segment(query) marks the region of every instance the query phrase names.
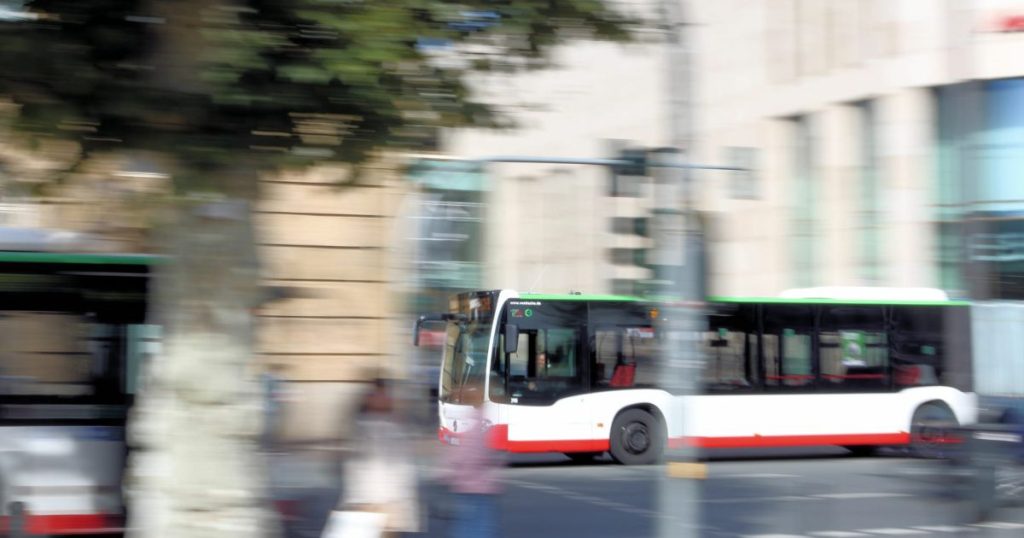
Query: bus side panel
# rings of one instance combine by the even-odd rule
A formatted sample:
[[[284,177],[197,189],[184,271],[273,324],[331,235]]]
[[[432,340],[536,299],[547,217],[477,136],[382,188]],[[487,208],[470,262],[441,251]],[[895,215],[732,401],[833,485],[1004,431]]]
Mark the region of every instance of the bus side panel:
[[[517,405],[501,405],[503,419],[507,425],[507,449],[512,452],[556,452],[601,451],[607,450],[607,440],[596,439],[591,428],[589,402],[593,395],[581,395],[562,398],[551,405],[543,406]]]
[[[592,393],[584,396],[583,405],[588,422],[589,433],[592,439],[604,441],[607,445],[610,438],[614,419],[624,409],[635,406],[652,407],[655,413],[666,425],[668,439],[682,437],[681,425],[685,422],[676,414],[685,411],[682,400],[662,390],[652,389],[626,389],[624,390],[612,390]]]
[[[961,425],[967,425],[976,423],[978,419],[978,399],[976,393],[966,393],[951,387],[935,386],[917,387],[905,389],[898,393],[903,404],[903,418],[908,432],[909,430],[912,416],[917,407],[929,401],[940,401],[948,405]]]
[[[125,457],[124,450],[124,428],[108,426],[5,426],[0,429],[0,498],[4,517],[9,515],[10,502],[22,502],[26,513],[26,528],[30,534],[57,534],[108,531],[120,526],[122,513],[121,480]]]
[[[911,419],[918,406],[930,401],[941,401],[948,405],[962,425],[976,420],[976,402],[974,396],[949,387],[917,387],[894,393],[716,395],[687,398],[684,405],[690,421],[689,434],[697,445],[712,448],[833,445],[888,445],[909,443]]]

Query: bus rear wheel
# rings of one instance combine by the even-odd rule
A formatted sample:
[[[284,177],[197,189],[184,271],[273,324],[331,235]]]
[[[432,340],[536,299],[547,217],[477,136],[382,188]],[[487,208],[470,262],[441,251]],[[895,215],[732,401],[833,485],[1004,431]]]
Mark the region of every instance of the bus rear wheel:
[[[610,453],[617,462],[628,465],[642,465],[655,463],[661,458],[665,443],[665,436],[661,422],[648,412],[641,409],[627,409],[618,415],[613,422],[610,438]]]
[[[955,431],[959,424],[955,416],[948,406],[940,402],[928,402],[918,407],[914,412],[911,424],[910,439],[910,448],[913,455],[923,458],[941,458],[949,455]]]

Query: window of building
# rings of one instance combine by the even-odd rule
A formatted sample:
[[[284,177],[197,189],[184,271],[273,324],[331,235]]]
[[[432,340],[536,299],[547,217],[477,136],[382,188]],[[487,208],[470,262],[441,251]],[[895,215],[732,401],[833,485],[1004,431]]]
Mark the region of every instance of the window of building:
[[[791,261],[794,273],[794,286],[799,287],[809,287],[814,285],[815,257],[816,216],[814,208],[817,203],[815,184],[816,176],[814,139],[813,135],[814,129],[812,118],[804,115],[793,120],[793,170],[791,188],[791,206],[790,233]]]
[[[736,199],[758,199],[760,191],[755,172],[757,150],[751,147],[726,147],[725,162],[734,167],[744,169],[729,172],[730,176],[731,196]]]
[[[881,258],[880,254],[882,245],[880,196],[878,150],[878,121],[876,101],[864,101],[857,105],[860,121],[860,151],[859,198],[857,217],[859,233],[859,261],[861,277],[866,284],[875,284],[881,281]]]

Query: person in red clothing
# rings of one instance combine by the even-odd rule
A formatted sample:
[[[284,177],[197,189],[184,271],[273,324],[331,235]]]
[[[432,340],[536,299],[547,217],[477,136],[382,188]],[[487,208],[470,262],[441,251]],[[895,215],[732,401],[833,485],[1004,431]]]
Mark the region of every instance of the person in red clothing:
[[[452,538],[489,538],[498,536],[499,524],[498,497],[501,491],[499,473],[504,463],[498,452],[493,449],[489,441],[488,424],[482,412],[483,394],[483,384],[468,384],[463,389],[462,402],[472,405],[457,422],[464,425],[457,434],[458,444],[445,448],[444,469],[445,482],[455,499],[455,509],[451,532]]]

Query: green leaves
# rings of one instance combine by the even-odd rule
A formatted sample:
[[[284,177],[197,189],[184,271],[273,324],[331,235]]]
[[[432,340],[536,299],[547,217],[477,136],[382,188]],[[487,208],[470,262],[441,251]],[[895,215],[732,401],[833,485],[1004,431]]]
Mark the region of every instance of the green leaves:
[[[489,103],[475,98],[465,81],[474,70],[511,70],[541,66],[550,49],[565,40],[582,38],[625,39],[630,23],[599,0],[483,0],[456,2],[441,0],[91,0],[34,0],[27,7],[49,16],[39,20],[0,23],[0,91],[25,106],[18,127],[28,136],[59,136],[80,141],[87,150],[145,150],[162,152],[204,174],[216,189],[217,173],[206,173],[239,161],[269,167],[330,160],[359,163],[379,148],[432,146],[437,129],[468,126],[499,128],[513,125]],[[67,125],[89,125],[89,130],[69,129]]]

